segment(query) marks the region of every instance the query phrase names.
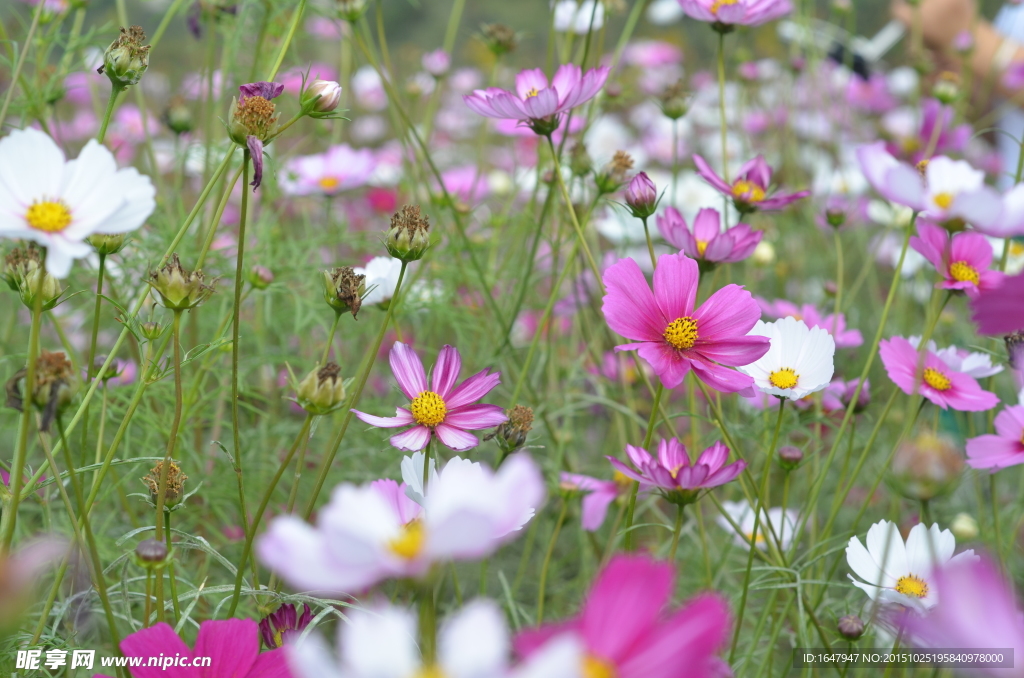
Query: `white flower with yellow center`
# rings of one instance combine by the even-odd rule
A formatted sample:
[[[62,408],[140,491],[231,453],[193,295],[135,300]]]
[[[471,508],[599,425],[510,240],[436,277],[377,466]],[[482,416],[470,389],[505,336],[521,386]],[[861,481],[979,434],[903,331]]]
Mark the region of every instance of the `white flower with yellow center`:
[[[848,566],[859,579],[849,576],[853,584],[862,590],[874,601],[886,604],[897,604],[920,610],[928,610],[937,603],[934,581],[934,571],[953,563],[978,560],[972,549],[954,556],[955,538],[949,530],[940,530],[936,523],[927,529],[923,523],[915,525],[904,542],[896,525],[888,521],[879,521],[868,530],[865,547],[856,536],[851,538],[846,550]]]
[[[0,142],[0,237],[33,241],[47,250],[45,264],[48,272],[58,278],[67,277],[74,259],[86,257],[93,249],[84,240],[95,233],[116,234],[132,231],[141,226],[155,208],[155,191],[149,179],[132,168],[119,169],[111,152],[94,140],[89,141],[75,160],[67,161],[62,151],[48,135],[35,129],[15,130]]]
[[[824,389],[833,377],[835,345],[834,340],[827,330],[820,327],[810,328],[802,321],[788,316],[771,323],[758,322],[748,334],[768,337],[771,345],[767,353],[752,364],[737,369],[753,378],[755,387],[765,393],[795,400]]]
[[[769,508],[767,512],[762,511],[759,520],[755,521],[754,509],[746,502],[724,501],[722,507],[723,515],[718,516],[717,521],[722,528],[733,533],[735,543],[749,548],[751,541],[761,550],[766,550],[769,539],[786,551],[791,546],[799,519],[798,513],[794,510],[778,508]],[[755,536],[755,522],[757,522],[757,528]],[[736,526],[740,532],[736,533]],[[770,530],[770,536],[766,536]]]

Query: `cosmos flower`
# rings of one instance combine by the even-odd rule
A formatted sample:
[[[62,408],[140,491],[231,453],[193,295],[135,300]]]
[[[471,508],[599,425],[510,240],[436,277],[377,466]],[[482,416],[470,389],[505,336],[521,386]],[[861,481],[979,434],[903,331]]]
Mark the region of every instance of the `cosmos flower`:
[[[767,546],[766,533],[770,530],[773,535],[773,542],[777,537],[782,550],[788,549],[794,539],[798,517],[794,510],[770,507],[767,512],[762,510],[754,543],[758,549],[765,550]],[[755,514],[753,508],[745,502],[724,501],[721,508],[740,529],[742,534],[738,534],[725,516],[720,515],[716,521],[722,528],[733,533],[734,543],[749,548],[755,525]]]
[[[685,14],[696,20],[727,26],[741,25],[756,26],[782,17],[792,12],[792,3],[788,0],[678,0]]]
[[[93,139],[88,142],[75,160],[67,161],[62,151],[50,137],[36,129],[14,130],[0,141],[0,237],[33,241],[46,249],[45,265],[48,272],[58,278],[67,277],[74,259],[85,257],[94,250],[85,240],[94,233],[113,234],[125,233],[139,228],[155,209],[155,190],[149,179],[133,168],[118,169],[113,154]]]
[[[581,521],[582,527],[588,531],[595,531],[600,528],[605,519],[609,505],[619,497],[628,495],[632,485],[632,481],[620,473],[616,472],[612,480],[604,480],[588,476],[563,472],[560,477],[562,488],[583,492]]]
[[[851,537],[846,550],[847,561],[850,568],[858,578],[848,575],[852,583],[866,593],[871,600],[886,604],[896,604],[918,610],[926,610],[935,606],[938,601],[934,578],[936,569],[947,565],[978,560],[972,549],[954,556],[955,538],[949,530],[940,530],[935,523],[929,528],[920,523],[912,527],[905,543],[896,524],[888,521],[880,521],[869,528],[864,545],[857,536]]]
[[[604,24],[604,4],[597,0],[583,0],[582,4],[574,0],[555,0],[553,8],[553,21],[554,29],[558,32],[570,32],[578,34],[586,34],[592,30],[596,32],[601,29]]]
[[[850,330],[846,328],[845,316],[841,313],[837,316],[833,314],[823,316],[817,308],[809,304],[798,305],[785,300],[768,301],[759,297],[755,297],[764,315],[775,319],[789,317],[802,321],[810,328],[820,327],[832,335],[835,342],[836,348],[853,348],[859,346],[864,342],[861,332],[855,329]]]
[[[751,386],[753,379],[728,368],[749,364],[764,355],[770,347],[767,339],[746,335],[761,315],[749,292],[732,283],[713,293],[699,308],[694,309],[699,276],[697,263],[683,254],[661,255],[654,275],[653,294],[636,261],[623,258],[605,271],[603,278],[607,291],[601,308],[611,330],[637,342],[617,346],[616,350],[638,350],[640,356],[650,364],[666,388],[676,388],[692,368],[698,378],[716,390],[729,393],[744,390]]]
[[[292,515],[275,518],[257,544],[259,558],[298,590],[336,594],[354,594],[389,578],[417,578],[426,574],[434,564],[455,560],[473,560],[489,556],[503,543],[515,537],[542,502],[545,494],[543,478],[535,463],[523,453],[511,454],[496,472],[482,465],[454,456],[438,474],[431,463],[426,493],[422,492],[423,453],[417,453],[402,462],[403,485],[387,479],[360,486],[343,484],[334,489],[330,503],[318,512],[316,527]]]
[[[286,163],[281,182],[282,189],[286,194],[303,196],[316,194],[334,195],[340,192],[365,185],[376,167],[376,160],[371,149],[354,149],[347,145],[341,144],[330,147],[325,153],[292,158]]]
[[[1024,406],[1014,405],[1003,409],[995,418],[994,423],[996,434],[985,434],[967,440],[966,445],[967,464],[974,468],[981,469],[986,468],[994,471],[1011,466],[1024,463]]]
[[[308,604],[303,604],[301,614],[297,604],[283,604],[279,608],[262,619],[259,623],[259,629],[261,638],[265,647],[271,649],[282,647],[300,634],[313,620],[312,611]]]
[[[691,230],[682,214],[675,207],[669,207],[655,219],[658,229],[666,241],[690,257],[703,264],[731,263],[741,261],[750,256],[764,235],[762,231],[752,229],[748,224],[740,223],[722,232],[720,212],[712,208],[703,208],[697,214]]]
[[[363,305],[383,304],[390,301],[394,294],[396,289],[401,268],[401,260],[388,256],[378,256],[370,260],[365,267],[354,267],[353,272],[358,275],[365,275],[365,287],[367,291],[362,300]]]
[[[835,342],[830,334],[821,327],[810,328],[801,320],[789,316],[770,324],[759,320],[749,334],[770,338],[770,349],[759,360],[738,369],[753,378],[755,387],[768,394],[795,400],[824,389],[831,381],[834,371]]]
[[[772,169],[760,155],[744,164],[730,186],[708,164],[700,155],[694,155],[693,160],[696,165],[698,174],[714,188],[732,200],[736,208],[742,213],[750,213],[758,210],[769,211],[781,209],[798,200],[810,195],[810,191],[802,191],[794,193],[785,193],[772,189]]]
[[[997,288],[1004,277],[1001,272],[989,269],[993,255],[992,248],[985,236],[975,232],[962,232],[951,235],[944,228],[922,221],[917,224],[918,235],[911,238],[910,246],[921,254],[931,263],[942,278],[935,286],[940,289],[961,290],[972,296],[976,296],[979,290]]]
[[[618,472],[639,483],[642,490],[658,490],[666,500],[678,504],[688,504],[696,500],[700,491],[726,484],[740,475],[747,465],[743,460],[727,464],[729,449],[720,441],[703,451],[696,462],[691,463],[686,447],[677,438],[659,441],[657,459],[641,447],[626,445],[626,452],[636,471],[612,456],[606,457]]]
[[[1003,371],[1003,365],[992,365],[991,356],[985,353],[967,351],[954,345],[939,349],[934,340],[929,340],[927,349],[937,356],[949,367],[955,371],[964,373],[975,379],[980,379],[992,376]],[[915,349],[920,349],[921,336],[912,336],[907,339]]]
[[[537,134],[550,135],[558,126],[562,114],[594,97],[604,85],[609,72],[609,67],[601,67],[584,72],[575,64],[566,64],[559,67],[550,83],[540,68],[521,71],[516,77],[516,93],[493,87],[462,97],[469,108],[480,115],[492,118],[518,120],[533,128]]]
[[[522,632],[515,638],[515,648],[520,654],[531,657],[568,638],[578,639],[584,649],[581,666],[566,676],[640,678],[672,678],[684,674],[689,678],[710,678],[727,674],[728,670],[716,654],[726,641],[730,622],[729,610],[723,599],[714,594],[699,595],[674,612],[666,610],[674,589],[674,566],[647,557],[618,555],[614,558],[595,579],[578,617],[565,622]]]
[[[380,417],[352,410],[361,421],[381,428],[413,427],[391,438],[391,444],[399,449],[412,451],[425,449],[433,434],[445,445],[454,450],[467,450],[479,444],[478,439],[465,431],[484,429],[496,426],[506,420],[503,408],[494,405],[474,404],[500,383],[500,373],[490,373],[487,368],[465,380],[460,386],[455,386],[461,367],[461,356],[455,347],[445,345],[439,354],[428,391],[426,374],[418,356],[409,346],[397,341],[390,352],[390,363],[395,377],[403,394],[411,401],[408,409],[398,407],[394,418]]]
[[[1000,400],[994,394],[982,389],[973,377],[953,369],[931,350],[924,350],[923,373],[918,375],[919,352],[907,338],[897,336],[880,342],[879,354],[890,378],[904,393],[920,395],[943,409],[951,408],[961,411],[984,411],[996,406]]]
[[[859,379],[845,381],[840,378],[832,381],[822,392],[822,407],[825,412],[830,412],[844,410],[849,406],[859,383]],[[858,397],[854,412],[862,412],[870,403],[870,381],[866,379]]]
[[[1018,275],[1004,277],[1000,285],[993,289],[981,290],[978,295],[970,300],[972,319],[978,326],[978,333],[986,335],[1007,335],[1024,328],[1024,273]]]

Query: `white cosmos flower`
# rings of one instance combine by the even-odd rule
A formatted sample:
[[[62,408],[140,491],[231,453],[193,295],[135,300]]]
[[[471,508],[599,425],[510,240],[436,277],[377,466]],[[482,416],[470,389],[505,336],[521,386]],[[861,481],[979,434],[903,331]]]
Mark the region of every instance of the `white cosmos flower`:
[[[396,289],[401,268],[401,260],[388,256],[378,256],[370,260],[365,267],[354,267],[354,272],[365,276],[365,286],[369,291],[361,302],[366,305],[373,305],[389,301],[394,295]]]
[[[767,353],[752,364],[737,369],[752,377],[757,388],[765,393],[796,400],[823,389],[829,384],[833,376],[835,345],[834,340],[827,330],[820,327],[810,328],[802,321],[788,316],[769,324],[759,320],[748,334],[769,337],[771,345]]]
[[[931,609],[937,602],[933,578],[934,572],[950,563],[978,560],[972,549],[954,556],[955,538],[949,530],[940,530],[936,523],[929,528],[920,523],[912,527],[905,544],[896,525],[888,521],[880,521],[869,528],[866,539],[866,548],[856,536],[851,538],[846,550],[848,565],[860,579],[848,575],[853,584],[862,590],[874,601],[901,605],[919,610]]]
[[[993,365],[990,356],[984,353],[963,350],[954,345],[939,349],[933,339],[928,344],[928,350],[937,355],[952,370],[965,373],[976,379],[986,378],[1002,372],[1004,368],[1000,365]],[[919,348],[921,336],[910,336],[907,341],[915,348]]]
[[[62,151],[48,135],[35,129],[15,130],[0,142],[0,237],[30,240],[46,248],[46,270],[58,278],[67,277],[73,260],[87,256],[93,250],[84,240],[94,233],[115,234],[128,232],[139,228],[155,208],[155,191],[149,179],[133,168],[118,169],[114,157],[108,149],[94,140],[89,141],[75,160],[67,161]]]
[[[776,536],[783,551],[789,548],[794,537],[799,516],[795,510],[776,508],[768,508],[767,515],[762,511],[754,542],[759,549],[765,550],[767,546],[766,531],[770,526],[773,541]],[[751,537],[754,531],[755,516],[753,508],[745,502],[726,501],[721,503],[723,510],[741,530],[743,534],[736,534],[735,529],[725,516],[718,516],[717,521],[720,526],[733,533],[734,541],[739,545],[749,547]]]
[[[604,8],[603,4],[594,0],[586,0],[578,5],[577,0],[559,0],[553,4],[554,20],[554,29],[558,32],[572,32],[578,34],[586,34],[592,29],[596,31],[602,28],[604,21]]]
[[[440,676],[447,678],[579,678],[579,668],[583,663],[583,650],[578,641],[554,641],[517,668],[509,668],[508,661],[510,644],[504,615],[496,604],[488,600],[478,600],[468,604],[442,626],[438,635],[436,665],[424,666],[416,641],[417,617],[409,610],[389,605],[349,612],[347,622],[339,626],[338,651],[336,656],[318,636],[313,635],[286,647],[286,658],[295,678],[418,678]]]

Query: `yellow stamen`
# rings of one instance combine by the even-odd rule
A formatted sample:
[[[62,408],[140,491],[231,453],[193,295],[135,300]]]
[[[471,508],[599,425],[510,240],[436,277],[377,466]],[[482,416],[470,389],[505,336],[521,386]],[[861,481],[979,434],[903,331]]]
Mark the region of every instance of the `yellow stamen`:
[[[600,658],[588,654],[583,658],[582,678],[616,678],[617,674],[616,668],[610,663]]]
[[[425,666],[415,673],[415,678],[445,678],[445,674],[440,667],[435,664],[429,666]]]
[[[400,536],[393,539],[388,543],[388,547],[398,556],[407,560],[411,560],[417,557],[423,548],[425,537],[422,522],[416,519],[403,526]]]
[[[666,328],[663,333],[664,339],[675,348],[680,350],[692,348],[695,344],[698,338],[698,328],[696,320],[688,316],[684,316],[672,321]]]
[[[754,543],[757,545],[764,545],[766,541],[764,535],[764,527],[763,525],[759,527],[759,531],[754,539]],[[744,532],[747,541],[751,542],[752,532]]]
[[[39,201],[33,203],[26,212],[25,218],[31,228],[46,232],[59,232],[65,229],[72,221],[72,216],[70,211],[64,203],[59,201]]]
[[[744,180],[737,180],[733,186],[732,193],[734,197],[749,203],[758,203],[764,200],[766,196],[765,190],[761,187],[751,182]]]
[[[933,200],[937,206],[944,210],[949,209],[953,202],[955,197],[952,193],[946,192],[942,192],[934,196]]]
[[[957,261],[950,264],[950,273],[954,280],[960,282],[969,281],[976,285],[980,284],[980,274],[976,269],[964,261]]]
[[[729,6],[737,4],[738,0],[715,0],[712,4],[710,10],[712,14],[716,15],[721,7],[725,6]]]
[[[539,92],[536,88],[531,88],[526,94],[526,98],[530,98],[538,96]]]
[[[621,472],[616,470],[613,475],[613,480],[620,488],[625,489],[631,488],[634,481],[630,478]]]
[[[923,598],[927,596],[929,589],[928,584],[922,579],[912,574],[910,574],[899,578],[894,589],[899,593],[916,598]]]
[[[318,182],[321,188],[325,190],[332,190],[338,187],[341,181],[337,178],[332,176],[322,177]]]
[[[411,403],[410,410],[416,423],[429,427],[434,427],[444,422],[447,411],[447,408],[442,398],[437,394],[431,391],[423,391]]]
[[[923,375],[923,379],[926,384],[937,391],[945,391],[951,389],[951,380],[941,372],[933,368],[925,368]]]
[[[703,256],[705,253],[709,243],[706,241],[700,240],[696,240],[699,256]]]
[[[784,389],[792,389],[797,385],[799,377],[792,368],[784,368],[773,372],[769,376],[769,381],[775,388]]]

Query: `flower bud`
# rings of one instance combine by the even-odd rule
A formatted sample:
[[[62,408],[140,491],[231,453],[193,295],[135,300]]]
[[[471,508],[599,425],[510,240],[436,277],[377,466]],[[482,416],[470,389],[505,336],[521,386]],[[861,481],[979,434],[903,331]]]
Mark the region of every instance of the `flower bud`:
[[[684,81],[681,79],[674,84],[668,87],[662,94],[660,98],[660,103],[663,114],[671,120],[677,120],[683,117],[688,113],[690,106],[690,98],[685,89]]]
[[[945,70],[939,77],[933,87],[933,96],[943,104],[948,105],[954,103],[959,99],[960,93],[960,84],[959,77],[954,73]]]
[[[825,214],[826,222],[832,227],[837,229],[841,227],[845,224],[847,216],[845,211],[841,209],[833,207],[826,210]]]
[[[3,271],[0,275],[11,290],[19,293],[22,302],[27,308],[35,309],[37,292],[41,297],[41,310],[46,311],[56,306],[64,292],[58,280],[46,271],[42,264],[40,251],[33,243],[24,249],[16,248],[7,255]]]
[[[123,249],[127,242],[126,234],[105,234],[95,233],[87,238],[90,245],[92,245],[97,254],[101,256],[106,256],[117,253]]]
[[[37,358],[34,383],[31,401],[42,413],[40,428],[41,432],[47,432],[55,417],[70,404],[78,389],[79,381],[70,362],[63,352],[51,352],[43,350]],[[6,397],[6,406],[23,412],[25,381],[28,368],[22,368],[13,375],[5,385]]]
[[[513,453],[525,445],[528,434],[532,428],[534,416],[532,409],[521,405],[517,405],[506,412],[508,419],[497,427],[493,432],[485,436],[485,440],[494,439],[502,453],[502,459]]]
[[[98,69],[99,73],[107,75],[116,90],[122,90],[130,86],[137,84],[148,67],[148,54],[151,46],[143,46],[142,43],[145,39],[145,34],[141,27],[133,26],[129,28],[120,27],[120,36],[108,47],[103,56],[103,65]]]
[[[274,275],[270,270],[263,266],[255,265],[249,269],[248,278],[249,282],[255,289],[262,290],[266,289],[274,280]]]
[[[162,334],[163,328],[158,322],[143,322],[140,326],[144,338],[151,341],[158,338]]]
[[[787,445],[779,448],[777,452],[780,464],[787,470],[795,469],[803,460],[804,456],[802,450],[794,446]]]
[[[300,101],[303,110],[314,117],[319,117],[315,114],[327,114],[336,110],[341,100],[342,88],[337,82],[317,79],[301,94]]]
[[[182,267],[176,253],[171,256],[165,266],[150,275],[148,282],[159,294],[161,302],[166,308],[179,311],[193,308],[204,302],[214,291],[212,286],[204,284],[204,276],[202,271],[189,272]]]
[[[481,39],[496,58],[512,52],[516,49],[518,42],[518,36],[512,29],[505,25],[496,23],[494,24],[484,24],[481,28]]]
[[[978,537],[979,533],[979,527],[976,519],[969,514],[961,512],[956,515],[950,525],[950,529],[958,541],[969,541]]]
[[[340,367],[334,363],[328,363],[324,366],[313,370],[298,384],[296,391],[296,402],[312,415],[326,415],[342,406],[346,398],[346,390],[344,381],[340,375]]]
[[[569,156],[569,167],[574,176],[581,177],[590,173],[592,169],[592,160],[588,153],[585,145],[581,142],[577,142],[572,146]]]
[[[603,168],[596,178],[597,188],[601,194],[607,194],[617,192],[625,182],[627,173],[633,168],[634,162],[631,156],[624,151],[616,151],[611,162]]]
[[[840,635],[845,639],[851,641],[859,639],[863,634],[865,630],[865,626],[862,620],[857,615],[847,615],[840,618],[837,623],[837,629]]]
[[[418,260],[423,257],[430,245],[429,232],[430,226],[428,217],[422,214],[418,206],[407,205],[392,216],[389,230],[386,234],[384,242],[385,247],[390,255],[407,263]]]
[[[164,505],[165,509],[173,507],[179,504],[184,496],[184,482],[189,478],[181,470],[177,463],[171,461],[168,468],[164,496]],[[161,474],[163,470],[164,461],[160,461],[141,480],[149,490],[151,500],[156,504],[159,495]]]
[[[337,5],[339,16],[342,19],[353,24],[359,20],[365,11],[367,4],[366,0],[337,0]]]
[[[298,612],[298,604],[284,604],[272,613],[263,618],[259,623],[259,627],[261,638],[266,649],[271,650],[282,647],[291,636],[296,636],[307,627],[313,621],[313,614],[308,604],[303,605],[302,614]]]
[[[900,445],[892,461],[890,483],[900,494],[909,499],[921,501],[928,501],[951,491],[959,479],[964,465],[961,453],[950,438],[927,431]]]
[[[135,549],[134,554],[136,562],[143,567],[150,568],[164,564],[169,554],[167,546],[161,541],[154,539],[147,539],[138,543]]]
[[[353,268],[348,266],[322,271],[323,290],[325,302],[339,314],[350,311],[355,319],[361,307],[362,299],[365,293],[365,275],[355,273]]]
[[[194,122],[191,110],[186,101],[183,97],[178,96],[173,98],[164,113],[163,120],[166,125],[171,131],[177,135],[181,135],[191,132],[194,128]]]
[[[656,186],[645,172],[639,172],[630,182],[626,191],[625,199],[631,213],[636,218],[645,219],[655,213],[657,206],[658,198]]]

